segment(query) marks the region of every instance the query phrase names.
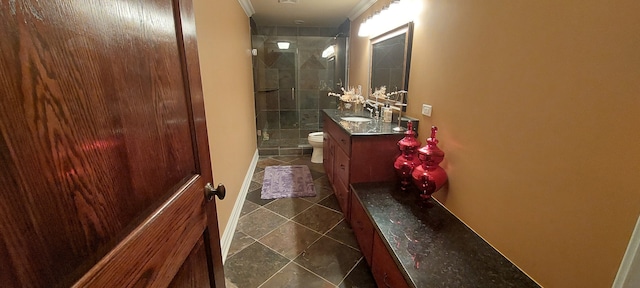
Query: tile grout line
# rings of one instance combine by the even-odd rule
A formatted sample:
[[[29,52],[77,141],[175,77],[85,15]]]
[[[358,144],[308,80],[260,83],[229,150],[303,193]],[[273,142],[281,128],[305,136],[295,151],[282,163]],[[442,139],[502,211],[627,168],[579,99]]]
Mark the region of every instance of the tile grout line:
[[[239,228],[236,229],[236,232],[241,232],[248,236],[252,239],[256,241],[253,242],[257,242],[269,248],[271,248],[270,247],[263,243],[258,241],[279,228],[291,220],[279,214],[272,211],[261,206],[255,209],[242,217],[247,216],[262,208],[269,212],[271,212],[282,218],[284,218],[286,221],[266,233],[262,236],[258,238],[252,236],[243,231],[239,230]],[[245,249],[249,246],[253,244],[253,243],[249,245],[238,251],[235,252],[234,255],[240,252]]]
[[[343,283],[346,279],[360,263],[362,261],[364,261],[364,255],[362,255],[358,261],[356,261],[355,265],[348,271],[344,277],[339,283],[337,286],[338,286]]]
[[[361,253],[363,252],[361,250],[350,245],[341,241],[330,236],[325,234],[326,235],[322,235],[325,236],[333,240],[350,248]],[[331,231],[330,229],[327,233]]]
[[[279,273],[286,267],[294,261],[287,258],[289,261],[288,263],[282,266],[279,270],[274,273],[268,278],[257,287],[259,288],[261,287],[265,284],[270,280],[276,276]],[[271,248],[269,247],[265,245],[266,247]],[[282,254],[277,253],[280,255]]]
[[[234,256],[248,247],[252,245],[257,242],[258,242],[258,240],[251,236],[241,231],[238,231],[246,235],[254,241],[251,244],[247,245],[241,249],[230,255],[228,255],[228,258],[230,258]],[[237,230],[236,232],[238,232]]]
[[[264,205],[263,205],[256,209],[254,211],[260,208],[263,208],[290,220],[303,226],[306,228],[314,230],[300,223],[293,221],[292,219],[308,210],[314,206],[316,204],[320,206],[341,214],[343,214],[342,212],[334,210],[319,203],[332,195],[333,194],[329,194],[317,202],[313,202],[302,198],[305,198],[303,197],[297,197],[311,204],[310,206],[301,211],[296,214],[292,215],[290,219],[286,216],[279,213],[270,209],[265,207],[266,206],[270,205],[280,199],[284,199],[285,198],[280,198],[273,201]],[[250,201],[252,200],[247,200]]]
[[[311,205],[300,212],[291,216],[291,219],[306,211],[314,205],[315,203],[305,200],[307,202],[311,204]],[[265,209],[267,209],[283,217],[287,218],[288,217],[277,212],[265,207]],[[266,206],[270,205],[278,200],[280,199],[278,199],[276,200],[271,202],[264,205],[263,207]],[[279,198],[282,199],[286,199],[284,198]],[[301,196],[300,198],[302,198]],[[304,200],[303,198],[302,200]],[[274,203],[273,205],[275,205]],[[324,201],[324,198],[323,199]]]
[[[356,249],[350,245],[347,244],[328,235],[326,235],[336,227],[344,220],[346,221],[346,217],[342,219],[328,230],[322,235],[324,236],[335,241],[348,247],[362,254],[362,250],[361,252],[360,249]]]
[[[292,260],[292,262],[296,265],[297,265],[303,269],[314,275],[327,282],[337,287],[340,284],[335,284],[327,279],[310,270],[303,266],[297,263]]]

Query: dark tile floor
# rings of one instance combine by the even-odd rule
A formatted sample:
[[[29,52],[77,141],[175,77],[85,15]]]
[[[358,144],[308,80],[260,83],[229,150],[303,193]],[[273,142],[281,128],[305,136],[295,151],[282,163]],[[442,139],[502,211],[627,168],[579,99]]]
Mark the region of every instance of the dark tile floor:
[[[258,162],[255,173],[246,198],[224,267],[228,287],[248,288],[259,287],[376,287],[375,283],[368,267],[360,252],[353,232],[344,219],[321,164],[311,163],[309,154],[302,156],[283,156],[261,157]],[[272,165],[307,165],[311,170],[316,190],[317,196],[304,198],[286,198],[274,200],[260,200],[264,168]]]

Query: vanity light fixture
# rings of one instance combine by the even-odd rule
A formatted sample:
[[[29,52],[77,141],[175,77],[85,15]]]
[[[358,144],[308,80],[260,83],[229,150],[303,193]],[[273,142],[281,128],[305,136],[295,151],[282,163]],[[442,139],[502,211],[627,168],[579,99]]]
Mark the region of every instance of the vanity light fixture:
[[[395,0],[381,10],[369,17],[361,23],[358,33],[358,36],[363,37],[374,37],[388,31],[410,22],[412,22],[421,8],[420,1],[412,0]]]
[[[322,53],[322,58],[329,58],[335,55],[335,45],[329,45]]]
[[[369,17],[362,22],[361,21],[360,27],[358,31],[358,36],[362,37],[366,37],[369,36],[369,25],[370,27],[372,17]]]
[[[290,45],[290,43],[289,42],[279,41],[281,42],[277,42],[277,45],[279,49],[284,50],[289,49]]]

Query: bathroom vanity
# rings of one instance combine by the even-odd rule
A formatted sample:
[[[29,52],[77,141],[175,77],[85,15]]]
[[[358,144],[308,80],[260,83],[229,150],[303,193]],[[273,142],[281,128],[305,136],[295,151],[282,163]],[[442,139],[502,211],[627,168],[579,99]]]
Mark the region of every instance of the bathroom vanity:
[[[395,182],[376,182],[352,184],[352,207],[351,224],[362,252],[370,267],[378,287],[506,287],[541,287],[530,278],[445,208],[435,199],[422,200],[416,191],[401,191]]]
[[[361,121],[366,114],[360,114],[327,109],[323,113],[323,164],[328,178],[332,185],[346,219],[350,219],[351,199],[349,185],[355,183],[377,181],[394,181],[396,177],[393,165],[395,159],[400,153],[397,143],[405,134],[392,131],[398,124],[372,120],[368,121]]]

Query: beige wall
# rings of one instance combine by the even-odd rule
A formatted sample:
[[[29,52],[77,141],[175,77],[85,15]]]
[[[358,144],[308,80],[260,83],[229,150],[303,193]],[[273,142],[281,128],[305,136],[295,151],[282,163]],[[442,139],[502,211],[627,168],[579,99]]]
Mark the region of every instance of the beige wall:
[[[640,1],[499,1],[423,0],[424,8],[415,24],[409,95],[408,114],[420,119],[420,137],[423,143],[431,124],[439,127],[440,146],[447,154],[443,166],[449,174],[449,188],[436,196],[458,216],[537,281],[547,287],[611,287],[636,220],[640,212],[640,34]],[[350,86],[367,82],[368,53],[362,53],[368,39],[356,37],[360,19],[352,22]],[[434,105],[432,118],[420,114],[422,102]],[[371,14],[372,8],[361,16]]]
[[[237,1],[233,0],[219,1],[195,0],[194,4],[200,63],[203,87],[212,166],[216,185],[221,182],[225,184],[228,196],[222,201],[217,200],[219,226],[222,233],[226,227],[256,149],[255,122],[250,34],[249,20]]]

